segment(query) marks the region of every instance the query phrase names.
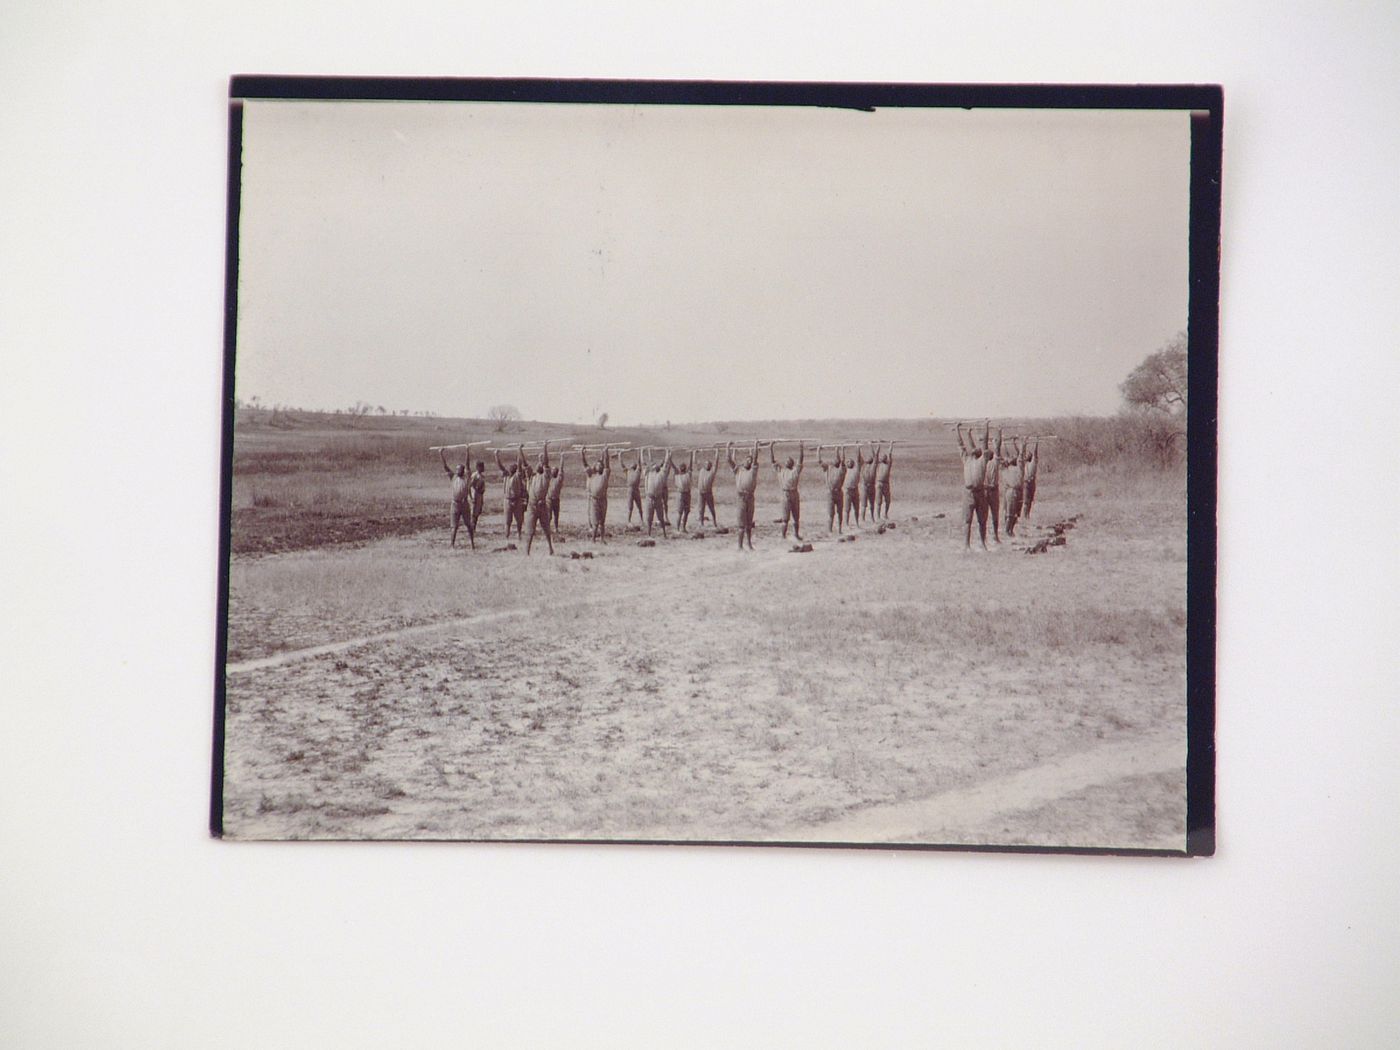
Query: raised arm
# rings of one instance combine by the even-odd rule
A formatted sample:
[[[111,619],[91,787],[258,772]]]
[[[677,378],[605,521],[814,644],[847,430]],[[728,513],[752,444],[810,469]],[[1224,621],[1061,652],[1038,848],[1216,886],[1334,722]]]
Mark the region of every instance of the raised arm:
[[[753,463],[756,467],[759,461],[758,458],[758,441],[755,440],[752,447],[751,457]],[[770,447],[770,453],[771,451],[771,445]]]
[[[439,449],[443,467],[449,476],[449,477],[453,476],[453,472],[447,463],[445,455],[445,450]]]
[[[589,469],[590,465],[587,460],[586,455],[586,450],[580,448],[579,453],[581,462],[586,472]],[[603,456],[606,458],[606,448]]]
[[[543,444],[542,461],[546,472],[549,468],[549,451],[548,447],[549,443],[546,439]]]
[[[737,466],[734,455],[732,443],[726,442],[725,448],[727,461],[732,470],[737,470]]]
[[[494,449],[493,452],[497,465],[502,474],[507,473],[507,469],[502,461],[500,451],[499,449]]]
[[[610,448],[605,444],[603,452],[602,467],[602,473],[605,479],[604,484],[606,485],[611,473],[610,463],[612,455]],[[619,454],[619,462],[620,460],[620,452]]]
[[[999,427],[998,430],[995,450],[997,458],[1000,459],[1002,455],[1003,443],[1003,428]]]
[[[805,458],[805,448],[803,442],[799,442],[799,452],[795,476],[800,476],[802,472]]]
[[[778,466],[775,454],[775,446],[776,442],[770,442],[768,447],[770,452],[770,461],[774,468]]]
[[[688,470],[693,476],[695,469],[695,464],[696,450],[692,449],[690,454]]]
[[[892,468],[893,462],[893,450],[895,441],[891,440],[889,444],[889,448],[887,453],[888,459],[888,465]]]

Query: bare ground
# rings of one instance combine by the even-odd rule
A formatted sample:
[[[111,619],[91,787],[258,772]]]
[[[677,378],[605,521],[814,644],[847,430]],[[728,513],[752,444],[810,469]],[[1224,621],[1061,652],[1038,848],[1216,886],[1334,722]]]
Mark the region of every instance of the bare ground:
[[[962,552],[954,490],[920,480],[896,492],[896,529],[838,544],[817,521],[817,485],[804,498],[812,553],[791,554],[772,524],[760,524],[757,553],[737,552],[734,535],[666,539],[640,549],[636,534],[615,532],[607,546],[582,539],[577,500],[565,502],[566,538],[555,558],[504,551],[498,515],[474,552],[447,549],[445,527],[364,543],[232,560],[224,831],[238,838],[571,838],[829,841],[829,828],[851,827],[852,840],[1176,847],[1185,845],[1185,500],[1171,488],[1088,482],[1043,487],[1036,524],[1081,516],[1065,545],[1040,555]],[[882,819],[901,806],[929,806],[922,820]],[[1074,776],[1016,776],[1042,768],[1077,769]],[[956,814],[959,791],[980,800]],[[776,499],[760,488],[760,519]]]

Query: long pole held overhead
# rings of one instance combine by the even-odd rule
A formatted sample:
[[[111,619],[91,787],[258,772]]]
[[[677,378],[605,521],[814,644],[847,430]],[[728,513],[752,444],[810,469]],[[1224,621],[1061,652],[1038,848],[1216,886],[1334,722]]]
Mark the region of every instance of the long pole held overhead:
[[[438,446],[430,446],[428,451],[444,451],[460,449],[468,449],[489,445],[488,441],[479,441],[469,443]]]

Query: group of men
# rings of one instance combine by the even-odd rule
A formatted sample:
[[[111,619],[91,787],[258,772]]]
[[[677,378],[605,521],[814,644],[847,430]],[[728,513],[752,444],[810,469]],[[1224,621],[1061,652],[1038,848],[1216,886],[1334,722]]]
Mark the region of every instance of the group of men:
[[[693,490],[699,492],[700,524],[717,523],[713,488],[721,459],[718,445],[697,467],[698,450],[692,450],[687,460],[676,462],[671,449],[640,449],[630,465],[624,458],[629,450],[603,445],[596,461],[590,462],[587,450],[578,450],[587,488],[590,539],[605,542],[609,486],[614,456],[624,475],[630,525],[634,509],[650,535],[657,524],[667,537],[671,526],[669,490],[673,475],[677,491],[677,528],[688,531]],[[863,445],[855,447],[855,458],[849,458],[847,447],[818,445],[819,464],[823,472],[829,530],[843,531],[844,525],[889,516],[893,440],[881,452],[881,443],[874,443],[868,460]],[[552,534],[559,526],[560,497],[564,478],[562,459],[551,466],[547,441],[533,468],[520,444],[515,463],[505,464],[498,449],[494,454],[503,489],[507,539],[513,526],[518,538],[526,538],[526,554],[530,554],[537,528],[542,529],[552,555]],[[453,547],[460,527],[465,525],[472,549],[487,482],[483,460],[469,474],[467,462],[451,467],[441,449],[442,465],[452,481],[451,526]],[[738,547],[752,550],[756,495],[760,468],[758,440],[740,463],[730,442],[724,446],[725,459],[736,481]],[[800,441],[796,458],[777,459],[773,442],[768,442],[770,462],[781,488],[782,534],[786,540],[790,523],[796,539],[801,540],[799,482],[805,463],[805,443]],[[821,452],[830,446],[837,454],[829,464]],[[523,531],[528,513],[528,538]]]
[[[970,425],[965,439],[961,422],[955,427],[963,468],[965,549],[971,549],[972,523],[976,520],[982,549],[987,550],[987,525],[990,518],[994,543],[1001,544],[1001,531],[1014,538],[1017,521],[1023,517],[1029,519],[1035,496],[1039,462],[1039,439],[1013,437],[1005,443],[1003,427],[997,429],[995,444],[992,443],[990,422],[986,423],[980,446]]]

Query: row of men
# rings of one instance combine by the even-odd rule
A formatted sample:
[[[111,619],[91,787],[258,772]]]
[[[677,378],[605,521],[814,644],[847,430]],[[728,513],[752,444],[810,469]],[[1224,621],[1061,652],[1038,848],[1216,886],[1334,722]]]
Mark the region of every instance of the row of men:
[[[980,446],[973,428],[969,427],[964,440],[963,426],[960,422],[955,429],[963,466],[965,549],[971,549],[972,522],[976,519],[982,549],[987,550],[987,525],[990,518],[995,543],[1001,543],[1000,533],[1004,530],[1008,536],[1015,536],[1015,525],[1021,517],[1029,518],[1034,501],[1040,456],[1038,439],[1021,441],[1015,436],[1005,443],[1002,428],[998,428],[994,445],[989,422],[985,426]]]
[[[708,509],[711,521],[717,523],[713,488],[720,461],[720,447],[697,468],[697,451],[691,451],[688,461],[675,462],[671,449],[654,458],[648,449],[639,450],[630,466],[626,461],[627,450],[604,445],[596,462],[590,462],[585,451],[578,452],[586,477],[590,537],[605,543],[608,494],[614,456],[625,477],[630,524],[634,508],[650,534],[656,524],[669,536],[669,486],[674,476],[678,494],[677,515],[680,530],[687,532],[693,491],[698,491],[702,526]],[[894,441],[889,442],[882,453],[877,442],[867,460],[863,446],[856,446],[854,459],[848,456],[846,446],[832,446],[837,456],[828,464],[818,446],[819,465],[823,473],[829,530],[842,531],[845,524],[889,516]],[[543,531],[552,555],[552,532],[558,529],[564,472],[563,459],[551,466],[547,441],[533,469],[519,445],[515,463],[505,464],[498,449],[494,454],[503,487],[507,539],[513,525],[518,538],[525,537],[529,555],[537,529]],[[452,546],[461,527],[465,525],[473,550],[476,526],[482,511],[487,478],[482,460],[469,475],[465,462],[452,469],[441,450],[442,464],[452,481]],[[734,476],[738,505],[737,525],[739,549],[753,549],[754,503],[759,473],[758,442],[754,442],[742,464],[737,461],[732,443],[724,446],[725,458]],[[798,455],[779,462],[769,442],[770,464],[777,474],[782,492],[782,534],[785,539],[790,522],[796,538],[801,541],[799,481],[805,465],[805,444],[799,443]],[[529,533],[524,534],[528,512]]]

